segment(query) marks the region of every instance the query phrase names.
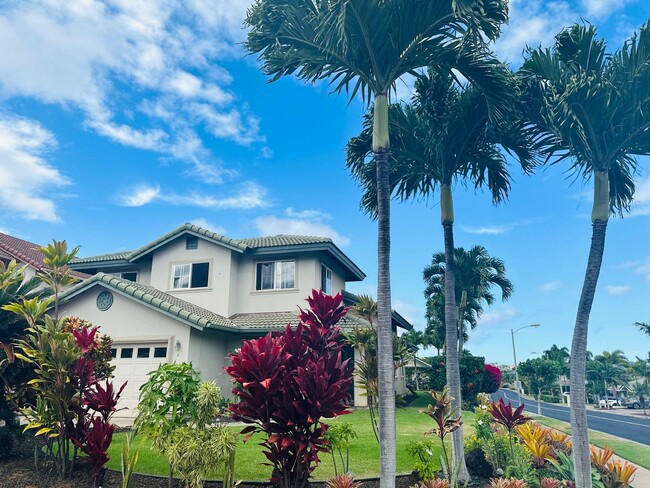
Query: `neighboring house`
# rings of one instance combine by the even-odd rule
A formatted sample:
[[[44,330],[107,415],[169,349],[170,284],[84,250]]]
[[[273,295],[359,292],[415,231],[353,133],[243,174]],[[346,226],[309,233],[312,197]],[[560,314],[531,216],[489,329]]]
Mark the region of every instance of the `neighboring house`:
[[[43,253],[39,250],[41,246],[37,244],[5,234],[0,232],[0,261],[3,261],[6,265],[13,260],[21,264],[25,265],[25,278],[29,279],[35,276],[37,272],[45,270],[46,268],[43,263],[44,257]],[[90,275],[73,270],[71,274],[80,280],[88,278]]]
[[[305,298],[316,288],[331,294],[342,292],[347,304],[353,304],[358,297],[345,291],[346,282],[363,280],[365,275],[329,238],[282,235],[239,240],[228,238],[190,224],[186,224],[137,250],[77,259],[70,265],[73,269],[93,276],[65,291],[61,297],[61,314],[81,317],[101,327],[101,332],[112,336],[116,383],[128,381],[122,403],[129,408],[126,415],[132,415],[137,402],[139,388],[147,378],[147,374],[163,362],[191,361],[204,380],[215,380],[226,395],[233,386],[223,370],[229,353],[239,347],[244,339],[256,338],[270,331],[282,330],[288,323],[297,324],[298,306],[306,307]],[[343,328],[369,325],[364,319],[349,313],[342,324]],[[411,325],[394,311],[392,326],[410,329]],[[406,389],[403,371],[398,371],[397,393],[404,393]],[[365,398],[356,387],[354,398],[356,405],[365,405]]]

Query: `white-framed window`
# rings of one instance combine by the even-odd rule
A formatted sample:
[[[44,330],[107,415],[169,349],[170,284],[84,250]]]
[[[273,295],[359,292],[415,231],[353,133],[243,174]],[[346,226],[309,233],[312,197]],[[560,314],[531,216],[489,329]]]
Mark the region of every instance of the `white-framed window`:
[[[256,290],[292,289],[295,288],[295,260],[286,260],[284,261],[278,261],[258,262],[256,268]]]
[[[209,277],[209,262],[198,262],[196,263],[190,263],[176,264],[172,265],[171,282],[171,289],[180,289],[203,288],[208,287]]]
[[[326,265],[321,265],[321,290],[325,293],[331,295],[332,293],[332,271]]]

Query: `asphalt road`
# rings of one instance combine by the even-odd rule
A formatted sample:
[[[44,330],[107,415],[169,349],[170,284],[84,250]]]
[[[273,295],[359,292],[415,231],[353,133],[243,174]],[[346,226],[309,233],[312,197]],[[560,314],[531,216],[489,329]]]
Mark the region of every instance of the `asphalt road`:
[[[650,419],[639,418],[614,414],[603,411],[599,411],[588,409],[587,413],[588,425],[590,429],[610,434],[618,437],[635,441],[646,445],[650,445]],[[570,422],[569,408],[556,404],[541,402],[542,408],[542,415],[555,419]],[[500,395],[504,398],[504,402],[511,399],[513,406],[518,402],[517,394],[511,391],[505,390],[499,390],[494,396],[497,401]],[[522,398],[525,404],[525,411],[533,413],[537,413],[537,401]]]

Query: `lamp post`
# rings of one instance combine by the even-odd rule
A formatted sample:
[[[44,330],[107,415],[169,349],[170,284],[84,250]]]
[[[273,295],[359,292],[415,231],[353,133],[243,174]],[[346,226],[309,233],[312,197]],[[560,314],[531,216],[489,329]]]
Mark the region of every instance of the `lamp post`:
[[[514,334],[519,331],[531,327],[540,327],[541,324],[537,323],[533,323],[535,324],[528,325],[515,330],[511,329],[511,333],[513,352],[515,367],[515,385],[517,389],[518,399],[519,404],[523,403],[522,402],[521,397],[521,385],[519,380],[518,371],[518,365],[517,363],[516,352]]]

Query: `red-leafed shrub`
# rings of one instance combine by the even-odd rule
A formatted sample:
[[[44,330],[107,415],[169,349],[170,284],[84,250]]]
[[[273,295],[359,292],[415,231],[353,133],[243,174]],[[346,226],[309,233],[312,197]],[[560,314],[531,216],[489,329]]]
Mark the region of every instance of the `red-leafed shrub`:
[[[245,341],[242,347],[230,356],[232,365],[224,369],[238,385],[232,390],[240,402],[229,406],[234,418],[250,425],[241,432],[247,435],[246,440],[257,431],[267,435],[262,445],[267,449],[263,452],[274,469],[271,481],[282,487],[302,487],[306,484],[312,471],[319,462],[318,452],[328,452],[329,446],[324,437],[327,427],[321,420],[348,413],[347,406],[350,402],[350,389],[353,380],[350,362],[342,359],[343,343],[338,322],[347,312],[340,293],[333,297],[314,290],[308,300],[309,310],[301,310],[297,327],[293,330],[288,324],[284,332],[270,333],[259,339]]]
[[[485,364],[484,369],[484,373],[483,378],[482,387],[481,391],[487,393],[494,393],[500,388],[501,384],[502,373],[500,369],[497,367],[489,364]]]

